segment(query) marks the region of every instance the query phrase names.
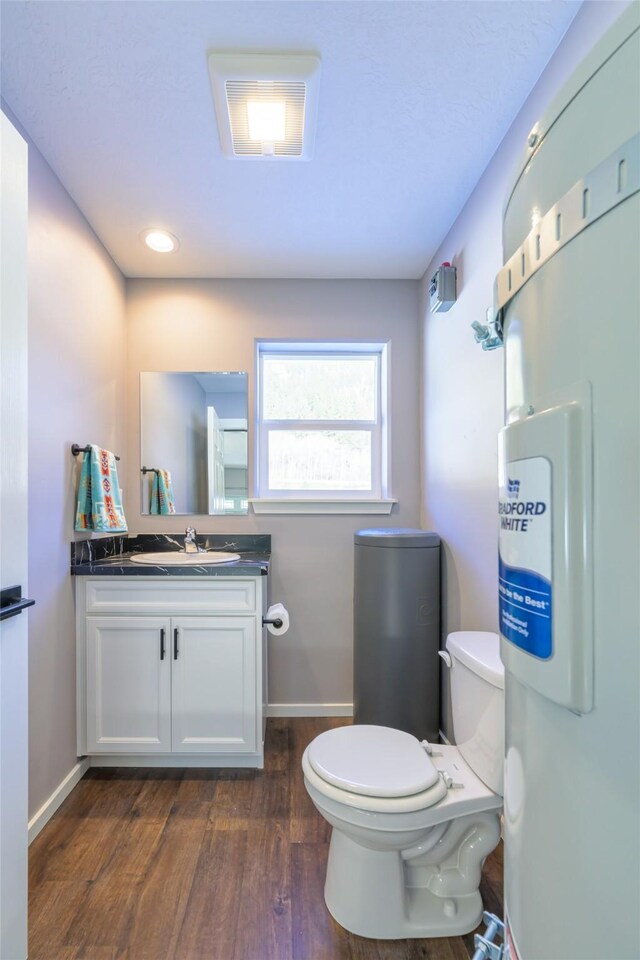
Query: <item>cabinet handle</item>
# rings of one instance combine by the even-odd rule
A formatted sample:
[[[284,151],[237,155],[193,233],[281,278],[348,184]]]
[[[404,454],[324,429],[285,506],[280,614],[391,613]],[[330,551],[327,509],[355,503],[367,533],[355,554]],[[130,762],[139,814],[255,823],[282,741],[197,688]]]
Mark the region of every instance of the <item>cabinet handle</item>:
[[[165,641],[165,629],[161,627],[160,634],[160,659],[163,660],[165,659],[166,650]]]
[[[178,639],[179,631],[177,627],[174,630],[174,660],[178,659],[179,652]]]

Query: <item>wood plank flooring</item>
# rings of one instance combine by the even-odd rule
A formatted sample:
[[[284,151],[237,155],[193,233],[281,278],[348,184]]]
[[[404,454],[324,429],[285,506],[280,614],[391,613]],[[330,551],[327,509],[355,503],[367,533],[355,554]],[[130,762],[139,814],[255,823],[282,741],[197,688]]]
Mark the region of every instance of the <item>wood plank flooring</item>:
[[[352,936],[335,923],[324,906],[323,889],[330,828],[316,812],[305,791],[300,766],[303,749],[322,730],[350,722],[344,719],[269,719],[265,770],[221,770],[91,769],[30,847],[30,960],[420,960],[467,960],[473,953],[473,935],[450,939],[379,941]],[[502,846],[485,863],[481,890],[486,908],[502,915]]]

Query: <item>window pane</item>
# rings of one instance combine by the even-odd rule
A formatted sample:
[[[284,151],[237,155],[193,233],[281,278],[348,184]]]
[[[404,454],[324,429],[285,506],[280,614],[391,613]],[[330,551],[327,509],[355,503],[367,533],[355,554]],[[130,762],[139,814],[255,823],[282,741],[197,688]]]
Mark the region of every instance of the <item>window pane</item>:
[[[371,490],[371,435],[369,431],[300,431],[270,430],[268,437],[268,485],[271,490],[337,490],[350,491]]]
[[[371,356],[353,357],[271,356],[265,353],[263,361],[263,420],[365,420],[372,421],[376,419],[376,358]]]

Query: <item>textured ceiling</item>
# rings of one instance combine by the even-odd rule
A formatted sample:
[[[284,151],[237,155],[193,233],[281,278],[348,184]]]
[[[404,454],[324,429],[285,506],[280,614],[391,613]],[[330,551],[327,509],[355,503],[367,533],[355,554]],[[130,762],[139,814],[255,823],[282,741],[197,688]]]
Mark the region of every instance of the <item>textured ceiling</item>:
[[[1,5],[2,96],[69,191],[125,275],[155,277],[300,277],[419,278],[580,6],[574,1],[524,2],[366,0],[307,2],[184,0],[52,2],[5,0]],[[323,62],[315,156],[310,162],[249,162],[225,158],[220,148],[207,67],[209,50],[316,53]],[[179,252],[164,257],[145,250],[138,236],[148,226],[164,226],[181,239]]]

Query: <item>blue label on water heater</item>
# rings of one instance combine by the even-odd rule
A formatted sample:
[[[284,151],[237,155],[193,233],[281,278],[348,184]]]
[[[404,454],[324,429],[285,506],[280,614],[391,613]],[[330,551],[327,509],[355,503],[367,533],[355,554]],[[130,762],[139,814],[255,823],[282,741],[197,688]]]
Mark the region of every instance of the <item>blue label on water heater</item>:
[[[551,465],[546,458],[536,457],[506,463],[507,475],[501,479],[499,507],[500,530],[499,567],[499,605],[500,631],[507,640],[533,656],[542,659],[548,659],[553,655],[551,549]]]
[[[552,612],[551,583],[540,575],[528,570],[511,567],[505,564],[500,556],[499,563],[499,605],[501,632],[508,640],[527,652],[541,659],[548,659],[552,653]]]

